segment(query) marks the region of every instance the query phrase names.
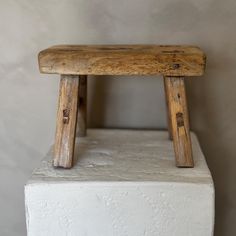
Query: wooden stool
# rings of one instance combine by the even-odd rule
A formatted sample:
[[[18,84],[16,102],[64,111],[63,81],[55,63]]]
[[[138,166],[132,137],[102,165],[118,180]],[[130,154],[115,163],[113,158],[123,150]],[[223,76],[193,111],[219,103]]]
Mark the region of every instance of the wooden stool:
[[[39,53],[39,66],[41,73],[57,74],[61,74],[59,102],[58,108],[56,134],[55,140],[53,166],[58,167],[71,168],[73,164],[73,158],[76,130],[77,127],[79,136],[86,136],[86,113],[87,75],[155,75],[162,74],[164,77],[164,83],[168,112],[169,130],[170,138],[173,139],[177,167],[194,167],[189,128],[189,122],[186,97],[184,79],[187,76],[199,76],[203,74],[205,66],[205,55],[198,47],[190,46],[168,46],[146,45],[62,45],[48,48]]]

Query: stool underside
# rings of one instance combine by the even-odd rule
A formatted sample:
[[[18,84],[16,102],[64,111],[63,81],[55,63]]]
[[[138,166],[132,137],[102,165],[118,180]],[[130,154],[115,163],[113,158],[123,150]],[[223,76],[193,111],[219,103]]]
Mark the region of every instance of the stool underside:
[[[91,75],[152,75],[161,74],[167,76],[199,76],[204,73],[205,65],[205,55],[200,48],[193,46],[175,45],[177,46],[165,45],[60,45],[58,46],[54,46],[40,52],[38,57],[39,61],[39,66],[41,73],[58,74]]]

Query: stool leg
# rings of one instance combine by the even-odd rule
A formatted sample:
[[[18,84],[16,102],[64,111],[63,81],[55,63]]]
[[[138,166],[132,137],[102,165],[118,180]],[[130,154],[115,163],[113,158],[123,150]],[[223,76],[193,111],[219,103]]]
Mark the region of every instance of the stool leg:
[[[79,81],[78,76],[68,75],[61,75],[58,110],[57,117],[56,135],[55,139],[53,164],[55,168],[56,167],[71,168],[73,164],[73,160],[75,140],[76,125],[78,104],[78,99],[79,91],[78,89],[79,85]]]
[[[167,120],[169,135],[169,139],[172,140],[173,140],[173,136],[172,125],[170,111],[169,98],[167,84],[166,85],[166,80],[164,77],[164,86],[165,96],[166,106],[167,116]]]
[[[184,79],[183,77],[164,77],[165,82],[169,106],[169,110],[171,118],[173,137],[174,147],[176,159],[176,165],[179,167],[193,167],[194,165],[192,155],[192,149],[189,128],[189,121],[188,114],[186,97]]]
[[[77,123],[77,135],[78,137],[82,137],[86,136],[87,120],[87,82],[87,75],[80,75],[79,78],[79,102],[78,106]]]

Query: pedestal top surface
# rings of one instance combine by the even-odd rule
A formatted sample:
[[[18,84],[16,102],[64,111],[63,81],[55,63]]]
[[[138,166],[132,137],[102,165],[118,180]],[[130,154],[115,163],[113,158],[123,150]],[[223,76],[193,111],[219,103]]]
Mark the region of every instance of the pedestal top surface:
[[[193,148],[193,156],[195,164],[195,168],[176,168],[175,163],[173,144],[168,138],[168,132],[164,131],[119,130],[109,129],[88,129],[86,137],[76,139],[75,155],[78,159],[76,165],[70,170],[52,168],[52,151],[49,152],[45,159],[42,160],[40,167],[35,170],[28,184],[53,182],[58,183],[67,181],[84,182],[98,183],[99,184],[112,182],[113,185],[116,182],[128,183],[137,182],[155,183],[160,182],[166,182],[212,184],[212,178],[195,133],[191,133],[192,144]]]

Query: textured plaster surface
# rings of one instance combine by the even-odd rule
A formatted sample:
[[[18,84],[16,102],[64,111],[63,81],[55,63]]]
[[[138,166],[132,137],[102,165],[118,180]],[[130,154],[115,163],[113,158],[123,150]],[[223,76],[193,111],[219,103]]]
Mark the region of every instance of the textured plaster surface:
[[[165,131],[149,131],[127,130],[120,130],[88,129],[88,137],[77,138],[76,143],[75,155],[77,159],[77,163],[72,169],[68,170],[52,168],[52,151],[49,152],[46,158],[42,160],[40,167],[33,172],[30,182],[51,181],[61,181],[65,180],[84,181],[92,181],[96,182],[103,181],[109,182],[124,181],[162,181],[193,183],[212,183],[211,175],[207,166],[196,136],[192,132],[193,153],[195,164],[195,168],[176,168],[174,155],[173,144],[168,138],[168,133]]]
[[[194,169],[184,169],[176,168],[174,162],[173,145],[168,139],[168,132],[148,131],[109,130],[89,130],[86,138],[77,139],[77,147],[80,151],[76,153],[78,161],[75,167],[71,170],[54,169],[51,164],[51,153],[43,160],[39,168],[35,170],[25,189],[25,196],[28,236],[54,235],[109,236],[157,236],[191,236],[212,236],[214,223],[214,189],[212,179],[199,145],[196,136],[192,133],[193,153],[196,165]]]
[[[236,95],[235,91],[236,83],[236,33],[235,29],[236,15],[236,0],[92,0],[50,0],[46,1],[32,0],[0,0],[0,49],[1,53],[0,62],[0,207],[0,235],[9,236],[26,236],[25,226],[23,186],[31,174],[33,168],[37,166],[51,144],[53,144],[58,90],[58,76],[39,75],[37,63],[37,53],[48,46],[65,43],[70,44],[145,43],[168,44],[195,44],[201,47],[207,53],[207,69],[204,77],[188,79],[187,84],[191,123],[191,127],[197,134],[211,171],[216,185],[216,236],[229,236],[236,235],[235,219],[236,211],[236,170],[235,146],[236,134],[235,126],[236,120]],[[142,78],[134,77],[127,79],[123,77],[90,77],[89,82],[88,103],[88,113],[89,125],[95,127],[166,128],[165,106],[162,79],[153,77]]]

